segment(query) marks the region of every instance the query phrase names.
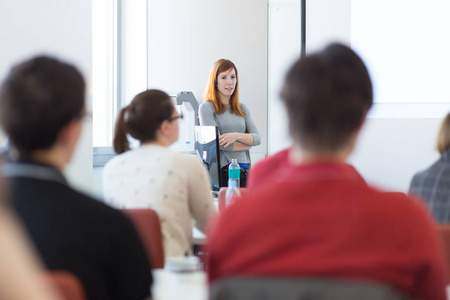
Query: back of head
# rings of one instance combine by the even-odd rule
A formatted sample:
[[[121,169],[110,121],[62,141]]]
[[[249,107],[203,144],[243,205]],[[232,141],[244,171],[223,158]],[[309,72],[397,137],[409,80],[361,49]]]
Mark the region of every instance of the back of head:
[[[448,113],[441,123],[438,133],[436,143],[436,148],[440,154],[442,154],[447,151],[450,147],[450,113]]]
[[[174,109],[174,105],[169,95],[163,91],[157,90],[147,90],[135,96],[131,103],[120,111],[116,121],[113,144],[116,153],[122,153],[130,149],[127,134],[143,143],[156,140],[158,130],[163,121],[170,119]]]
[[[9,137],[12,146],[22,154],[27,154],[37,150],[47,149],[54,145],[58,134],[63,127],[76,117],[81,117],[85,103],[85,84],[82,75],[75,67],[51,57],[38,56],[13,67],[0,88],[0,123]]]
[[[288,72],[281,95],[286,107],[289,118],[289,126],[292,139],[303,148],[312,151],[335,151],[340,149],[348,143],[349,139],[360,127],[367,112],[371,107],[373,99],[371,81],[367,70],[361,59],[348,47],[338,44],[331,44],[321,51],[300,58],[291,68]]]

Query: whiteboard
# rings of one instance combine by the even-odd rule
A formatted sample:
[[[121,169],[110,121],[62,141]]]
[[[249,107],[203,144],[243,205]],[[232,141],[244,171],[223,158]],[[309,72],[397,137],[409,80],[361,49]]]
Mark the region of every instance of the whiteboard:
[[[450,91],[448,87],[450,80],[450,39],[448,38],[450,30],[450,19],[448,15],[450,11],[450,1],[444,0],[431,0],[426,2],[405,0],[373,0],[369,1],[351,1],[351,45],[363,58],[370,72],[373,81],[375,102],[380,103],[417,103],[446,102],[450,101]]]

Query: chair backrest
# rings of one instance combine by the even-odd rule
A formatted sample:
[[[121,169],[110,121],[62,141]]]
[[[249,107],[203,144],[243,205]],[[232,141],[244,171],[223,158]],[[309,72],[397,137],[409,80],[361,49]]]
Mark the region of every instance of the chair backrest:
[[[158,214],[154,210],[150,209],[121,209],[131,219],[135,226],[138,232],[144,246],[147,252],[149,260],[153,268],[164,268],[164,255],[162,241],[161,227]]]
[[[280,299],[287,300],[362,300],[410,300],[410,298],[395,290],[391,287],[383,284],[361,281],[349,281],[329,279],[286,278],[252,277],[233,277],[213,283],[210,292],[210,300],[250,300],[254,299],[263,300],[276,300]]]
[[[450,283],[450,224],[436,224],[436,229],[442,241],[443,251],[446,260],[446,264],[445,266],[447,274],[447,281],[449,285]]]
[[[221,212],[225,210],[226,208],[226,199],[225,194],[226,196],[227,187],[224,187],[220,188],[218,196],[218,204],[219,212]],[[242,196],[247,192],[247,188],[239,188],[239,190]]]
[[[66,271],[48,271],[45,275],[46,279],[55,290],[58,291],[64,300],[86,300],[87,298],[85,293],[84,288],[81,282],[75,275],[71,273]]]

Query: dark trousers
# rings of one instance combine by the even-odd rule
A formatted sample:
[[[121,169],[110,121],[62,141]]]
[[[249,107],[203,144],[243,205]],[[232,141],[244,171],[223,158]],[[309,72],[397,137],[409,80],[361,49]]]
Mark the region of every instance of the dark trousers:
[[[228,165],[221,168],[221,176],[220,187],[227,187],[228,185]],[[246,187],[246,183],[249,169],[240,168],[240,187]]]

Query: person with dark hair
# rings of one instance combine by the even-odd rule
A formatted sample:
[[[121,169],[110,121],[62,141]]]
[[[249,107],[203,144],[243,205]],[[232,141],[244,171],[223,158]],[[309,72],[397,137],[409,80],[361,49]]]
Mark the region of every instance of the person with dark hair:
[[[409,194],[422,198],[427,204],[430,211],[435,218],[437,223],[450,223],[450,139],[450,112],[442,121],[438,133],[436,141],[436,150],[440,153],[440,158],[429,167],[422,171],[415,174],[410,182]]]
[[[150,208],[155,210],[160,218],[164,252],[166,257],[192,255],[192,220],[196,220],[196,227],[204,233],[208,222],[216,213],[212,200],[208,175],[202,164],[194,157],[182,153],[171,151],[168,147],[178,140],[179,129],[177,119],[184,117],[178,113],[170,97],[164,92],[157,90],[148,90],[139,94],[125,107],[120,112],[117,118],[113,143],[115,151],[120,154],[109,161],[106,165],[103,172],[103,188],[106,201],[113,206],[120,208]],[[140,141],[140,147],[130,150],[127,134]]]
[[[240,184],[241,188],[246,186],[246,179],[251,162],[249,149],[260,144],[260,136],[258,130],[251,117],[250,112],[246,106],[239,102],[239,87],[238,72],[235,66],[230,60],[220,59],[214,63],[210,71],[204,97],[205,101],[199,107],[199,117],[201,126],[217,126],[220,134],[219,138],[221,171],[222,172],[220,186],[227,186],[228,176],[228,167],[232,159],[236,159],[241,168]]]
[[[354,168],[345,162],[356,144],[358,135],[373,101],[371,80],[363,61],[348,47],[338,44],[331,44],[321,51],[301,57],[288,71],[282,92],[282,96],[289,118],[289,128],[293,143],[285,157],[290,163],[276,170],[264,186],[252,189],[223,212],[212,227],[208,244],[208,270],[210,283],[214,284],[232,276],[261,276],[298,278],[324,278],[355,281],[377,282],[415,299],[430,300],[444,300],[446,285],[443,254],[432,222],[422,204],[402,193],[387,193],[369,186]]]
[[[76,275],[81,281],[89,299],[125,299],[136,300],[150,297],[150,286],[152,282],[151,270],[145,251],[137,233],[130,220],[120,212],[98,201],[71,188],[62,173],[65,167],[71,159],[82,129],[82,120],[85,113],[85,85],[83,77],[75,67],[51,57],[38,56],[17,65],[10,71],[0,89],[0,122],[10,141],[7,161],[0,170],[7,181],[6,185],[10,204],[23,223],[48,269],[53,270],[66,270]]]

